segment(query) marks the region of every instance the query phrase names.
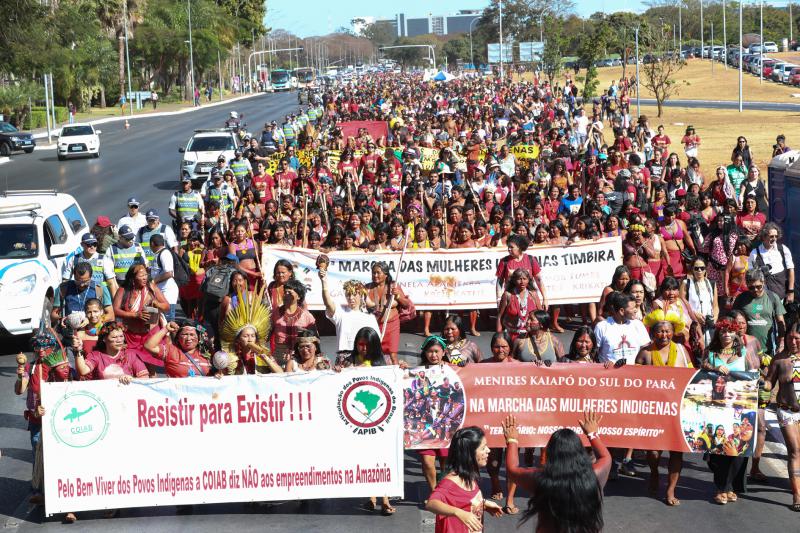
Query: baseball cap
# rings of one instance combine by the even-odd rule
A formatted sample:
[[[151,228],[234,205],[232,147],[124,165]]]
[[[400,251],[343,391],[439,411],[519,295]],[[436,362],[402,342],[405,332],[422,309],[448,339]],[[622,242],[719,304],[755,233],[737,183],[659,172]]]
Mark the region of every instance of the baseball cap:
[[[94,235],[90,233],[87,233],[82,236],[81,241],[82,244],[97,244],[98,240],[97,239]]]
[[[137,208],[140,204],[140,202],[134,197],[130,197],[128,200],[128,205],[131,206],[137,206]]]
[[[629,178],[631,177],[631,173],[630,171],[626,169],[623,169],[618,172],[618,176],[624,178]]]
[[[107,216],[102,216],[102,215],[97,217],[96,221],[96,225],[97,225],[104,228],[111,227],[112,224],[110,220]]]
[[[159,214],[157,210],[155,209],[151,209],[146,212],[146,218],[149,219],[160,219]]]
[[[239,261],[239,259],[236,254],[230,253],[228,253],[225,257],[225,259],[238,263]]]
[[[682,198],[686,197],[687,193],[685,189],[678,189],[675,194],[676,198]]]
[[[135,236],[135,234],[130,226],[126,225],[124,225],[119,228],[119,236],[129,240],[133,239]]]
[[[192,180],[190,176],[185,174],[182,177],[181,181],[184,182],[191,182]]]
[[[219,169],[215,168],[212,168],[210,172],[210,177],[213,179],[217,177],[221,177],[221,175]]]
[[[238,149],[237,148],[234,152],[234,155],[242,155],[242,150]]]
[[[227,159],[223,156],[219,156],[217,159],[217,162],[225,162],[226,160]]]

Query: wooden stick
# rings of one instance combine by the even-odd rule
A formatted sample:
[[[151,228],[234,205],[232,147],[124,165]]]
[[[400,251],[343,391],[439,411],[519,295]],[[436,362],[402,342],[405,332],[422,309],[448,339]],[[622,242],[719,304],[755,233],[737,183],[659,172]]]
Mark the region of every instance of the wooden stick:
[[[387,306],[384,311],[383,324],[380,334],[381,340],[384,338],[389,318],[394,301],[395,298],[392,292]],[[406,234],[404,240],[404,246],[399,259],[397,270],[397,276],[393,283],[398,286],[401,272],[402,261],[407,248],[410,232],[410,227],[406,227]],[[387,285],[387,291],[390,290]]]
[[[305,194],[304,195],[304,203],[303,224],[302,247],[307,249],[308,224],[308,194],[305,189],[305,185],[303,185]]]

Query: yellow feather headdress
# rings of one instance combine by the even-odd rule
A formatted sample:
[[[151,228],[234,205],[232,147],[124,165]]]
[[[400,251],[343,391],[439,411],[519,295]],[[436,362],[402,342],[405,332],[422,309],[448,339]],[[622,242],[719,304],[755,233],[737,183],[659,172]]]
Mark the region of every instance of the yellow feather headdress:
[[[247,327],[253,327],[257,334],[258,341],[264,348],[265,353],[269,352],[265,345],[271,323],[271,310],[263,301],[264,287],[256,293],[245,297],[241,291],[237,293],[238,306],[229,310],[220,329],[221,348],[229,354],[229,372],[238,365],[238,357],[235,352],[235,342],[241,331]]]

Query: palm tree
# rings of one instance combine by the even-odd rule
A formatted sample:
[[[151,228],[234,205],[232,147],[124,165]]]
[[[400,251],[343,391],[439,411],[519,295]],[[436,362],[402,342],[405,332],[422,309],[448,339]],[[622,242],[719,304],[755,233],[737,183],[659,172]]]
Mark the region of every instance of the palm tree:
[[[129,37],[130,38],[134,28],[142,22],[143,18],[145,0],[97,0],[96,14],[101,25],[108,35],[117,39],[118,49],[119,81],[120,95],[125,95],[125,26],[127,21]]]

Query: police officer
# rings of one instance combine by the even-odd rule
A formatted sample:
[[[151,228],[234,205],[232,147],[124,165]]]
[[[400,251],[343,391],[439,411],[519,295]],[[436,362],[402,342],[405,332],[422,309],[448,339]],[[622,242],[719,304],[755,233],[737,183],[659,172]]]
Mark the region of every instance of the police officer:
[[[197,225],[202,218],[204,207],[203,197],[197,192],[192,189],[192,180],[188,175],[184,175],[181,181],[181,189],[173,194],[170,200],[169,207],[169,213],[173,220],[173,226],[176,232],[180,224],[184,221],[189,221],[193,222],[193,227]]]
[[[72,278],[75,267],[80,263],[87,263],[91,266],[92,272],[92,280],[98,284],[103,284],[107,281],[104,271],[104,256],[97,252],[98,242],[97,238],[91,233],[85,233],[81,239],[81,253],[74,255],[72,259],[65,262],[62,268],[62,280],[66,281]],[[115,282],[113,276],[110,276],[109,283]]]
[[[222,174],[213,168],[211,178],[211,185],[204,184],[201,190],[201,194],[207,204],[215,200],[218,203],[222,212],[227,214],[235,200],[234,192],[230,186],[224,182]]]
[[[278,127],[277,122],[273,120],[270,124],[273,138],[275,142],[276,150],[282,150],[285,145],[285,139],[282,128]]]
[[[119,228],[118,234],[119,238],[117,242],[110,247],[106,255],[104,265],[104,271],[107,278],[113,277],[116,281],[117,286],[121,285],[124,281],[128,271],[134,264],[140,263],[147,266],[146,254],[143,248],[140,244],[135,242],[136,234],[130,226],[125,225]],[[116,287],[111,292],[112,297],[116,294]]]
[[[249,181],[252,176],[252,167],[249,161],[243,157],[243,153],[241,149],[236,149],[234,152],[234,158],[230,161],[228,166],[232,171],[239,189],[240,191],[244,191],[249,185]]]
[[[152,262],[154,258],[154,254],[150,248],[150,238],[154,235],[159,234],[164,236],[168,246],[177,253],[178,249],[178,243],[174,231],[168,225],[161,223],[159,214],[157,210],[152,209],[147,211],[146,215],[147,225],[140,229],[137,235],[137,241],[143,248],[148,262]]]
[[[275,153],[278,149],[278,143],[276,139],[275,132],[275,123],[265,123],[264,128],[261,135],[261,145],[264,150],[269,154]]]
[[[291,117],[287,115],[285,118],[285,121],[282,126],[283,135],[286,147],[291,146],[296,146],[297,142],[297,131]]]

